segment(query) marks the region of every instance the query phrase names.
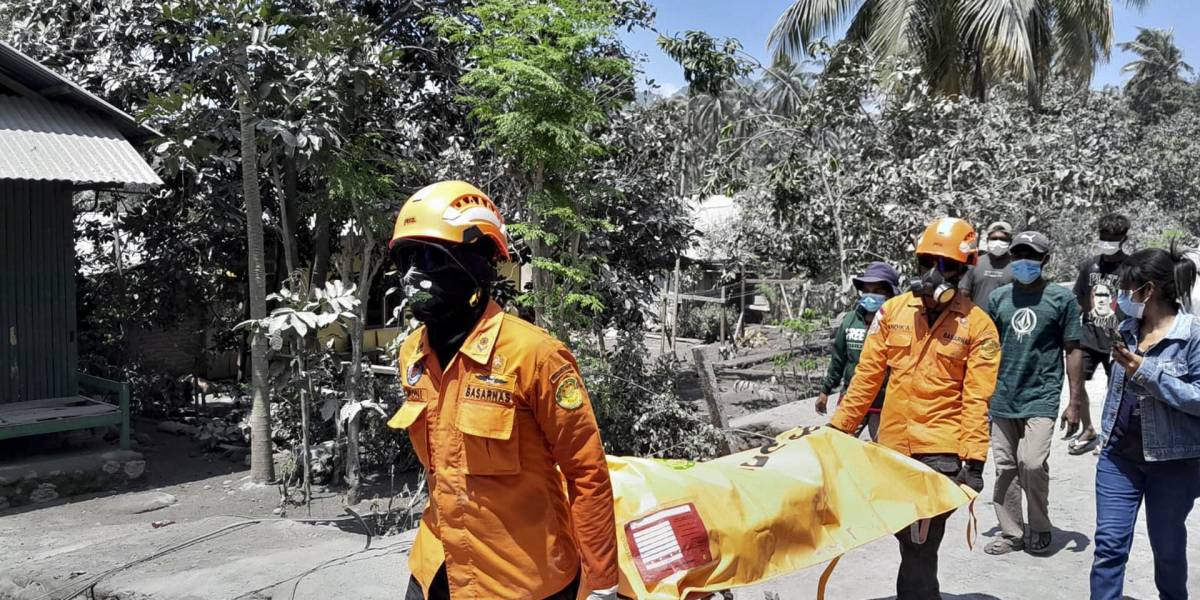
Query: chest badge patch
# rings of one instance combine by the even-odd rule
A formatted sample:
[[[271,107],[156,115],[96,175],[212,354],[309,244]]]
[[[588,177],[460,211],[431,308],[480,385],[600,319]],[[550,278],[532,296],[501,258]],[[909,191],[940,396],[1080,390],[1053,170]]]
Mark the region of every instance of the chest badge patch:
[[[508,379],[492,374],[476,374],[475,378],[479,381],[486,384],[496,386],[502,386],[508,384]]]
[[[581,407],[584,401],[584,395],[582,386],[577,376],[572,375],[561,380],[556,389],[555,396],[557,405],[567,410],[575,410]]]
[[[406,376],[406,381],[409,386],[416,385],[416,383],[420,380],[424,373],[423,361],[412,364],[408,370]]]

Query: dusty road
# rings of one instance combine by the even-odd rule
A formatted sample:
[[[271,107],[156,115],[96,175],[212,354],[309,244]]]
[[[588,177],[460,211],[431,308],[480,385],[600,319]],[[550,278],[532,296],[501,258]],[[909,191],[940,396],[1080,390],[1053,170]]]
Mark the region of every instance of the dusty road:
[[[274,488],[250,485],[242,468],[216,462],[195,473],[178,472],[187,455],[151,464],[167,479],[140,493],[103,496],[0,514],[0,546],[6,553],[0,564],[0,599],[43,600],[62,598],[61,591],[86,588],[88,580],[131,560],[138,559],[237,522],[237,515],[268,517],[277,495]],[[96,597],[130,600],[330,599],[395,600],[407,579],[406,554],[413,533],[374,539],[370,550],[363,550],[364,538],[355,528],[273,521],[237,529],[106,577],[95,586]],[[1068,456],[1065,443],[1056,439],[1052,455],[1051,515],[1056,527],[1053,555],[1040,558],[1021,553],[995,558],[981,552],[994,531],[995,519],[986,490],[976,509],[982,534],[972,552],[966,546],[966,516],[961,512],[951,517],[939,569],[947,600],[1037,600],[1086,598],[1094,523],[1094,455]],[[895,540],[888,537],[844,556],[829,585],[829,600],[874,600],[892,598],[898,557]],[[820,567],[736,591],[736,599],[763,600],[770,591],[783,600],[814,599]],[[1128,597],[1141,600],[1156,598],[1149,547],[1143,522],[1137,529],[1126,591]],[[770,418],[778,427],[824,423],[808,403],[792,403]],[[1188,527],[1194,533],[1190,546],[1193,597],[1200,598],[1200,516],[1193,514]],[[161,492],[178,496],[179,503],[147,513],[136,512],[147,497]],[[1097,379],[1088,385],[1097,424],[1103,383]],[[313,513],[331,517],[340,513],[335,497],[326,498]],[[155,530],[153,520],[176,520],[176,524]],[[985,479],[990,487],[993,479],[990,467]]]

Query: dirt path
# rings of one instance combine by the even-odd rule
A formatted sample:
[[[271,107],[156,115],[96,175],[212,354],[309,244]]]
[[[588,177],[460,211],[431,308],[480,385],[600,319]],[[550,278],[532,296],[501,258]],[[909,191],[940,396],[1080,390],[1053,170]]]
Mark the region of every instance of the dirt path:
[[[293,598],[315,600],[342,597],[345,590],[354,590],[354,599],[393,599],[408,576],[403,566],[413,533],[373,539],[370,550],[363,550],[367,539],[359,523],[310,524],[278,519],[273,512],[280,498],[276,487],[252,484],[244,466],[198,451],[190,439],[163,434],[144,426],[139,432],[153,444],[141,448],[150,465],[141,488],[124,493],[78,497],[48,505],[27,506],[0,513],[0,547],[6,551],[0,566],[0,600],[57,600],[90,583],[91,579],[119,566],[226,528],[218,535],[104,578],[95,587],[96,597],[126,600],[209,600]],[[313,517],[344,517],[340,496],[321,490],[314,495]],[[291,517],[307,517],[304,508],[290,507]],[[370,499],[356,508],[363,514],[371,512]],[[268,519],[262,523],[238,526],[248,519]],[[149,505],[167,506],[142,513]]]
[[[47,600],[64,596],[47,592],[76,588],[114,567],[241,521],[236,515],[269,518],[278,498],[275,488],[252,485],[240,466],[197,454],[184,439],[158,436],[151,457],[151,480],[140,492],[87,498],[29,510],[0,513],[0,545],[7,553],[0,567],[0,600]],[[365,537],[355,525],[313,525],[282,521],[273,521],[231,529],[212,539],[108,577],[96,586],[97,597],[125,600],[210,600],[289,598],[318,599],[395,600],[407,579],[406,556],[413,533],[374,539],[369,550],[364,550]],[[982,533],[973,552],[966,547],[966,519],[962,511],[951,518],[940,565],[944,597],[951,600],[1009,600],[1086,598],[1095,514],[1093,487],[1095,456],[1068,456],[1064,442],[1055,440],[1051,461],[1052,485],[1051,515],[1056,525],[1055,553],[1042,559],[1023,554],[991,558],[981,548],[995,532],[995,517],[990,505],[982,501],[975,507]],[[830,581],[828,597],[832,600],[892,599],[898,555],[895,540],[886,537],[846,555]],[[769,591],[782,600],[814,598],[820,567],[736,591],[736,599],[763,600]],[[1132,599],[1155,599],[1151,558],[1143,520],[1136,532],[1126,591]],[[824,422],[806,402],[781,407],[777,423],[817,424]],[[159,493],[175,495],[178,503],[149,513],[131,512]],[[332,518],[342,512],[336,495],[321,494],[313,514]],[[1089,382],[1094,419],[1098,422],[1103,382]],[[1189,555],[1193,571],[1200,562],[1200,541],[1193,535]],[[1190,590],[1200,598],[1200,577],[1193,577]],[[1200,531],[1200,515],[1188,521],[1191,531]],[[156,530],[151,523],[166,519],[176,523]],[[990,467],[985,479],[990,486],[994,478]]]

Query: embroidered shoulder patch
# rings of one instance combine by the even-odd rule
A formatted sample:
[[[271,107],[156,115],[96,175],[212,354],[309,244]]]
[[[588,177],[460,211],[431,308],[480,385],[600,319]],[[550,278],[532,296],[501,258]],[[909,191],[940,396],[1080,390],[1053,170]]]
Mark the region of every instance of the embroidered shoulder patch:
[[[985,360],[994,360],[998,355],[1000,350],[1000,346],[998,342],[995,338],[989,338],[982,343],[981,348],[981,354]]]
[[[555,393],[556,403],[561,407],[567,410],[575,410],[581,407],[584,401],[584,393],[580,382],[577,376],[570,376],[563,379],[558,385]]]
[[[574,371],[574,367],[570,364],[564,364],[551,374],[550,378],[550,382],[555,385],[563,376]]]

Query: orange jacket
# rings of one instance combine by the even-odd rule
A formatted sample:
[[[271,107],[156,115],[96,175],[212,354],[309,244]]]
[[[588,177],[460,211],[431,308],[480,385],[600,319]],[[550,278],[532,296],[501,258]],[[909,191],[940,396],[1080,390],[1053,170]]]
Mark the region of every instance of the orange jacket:
[[[426,472],[431,495],[409,560],[411,571],[426,591],[444,560],[452,594],[455,599],[541,599],[563,590],[583,568],[582,589],[604,589],[618,584],[612,487],[597,424],[573,355],[546,331],[506,314],[493,301],[444,373],[422,327],[405,340],[399,354],[399,374],[408,398],[389,422],[389,427],[405,429]]]
[[[882,411],[878,442],[906,455],[943,453],[956,454],[963,459],[986,460],[989,441],[988,404],[995,387],[1000,359],[999,333],[990,317],[963,295],[954,298],[930,328],[922,300],[910,292],[887,301],[873,322],[852,381],[831,419],[831,425],[845,431],[854,431],[868,410],[889,371],[887,400]]]

